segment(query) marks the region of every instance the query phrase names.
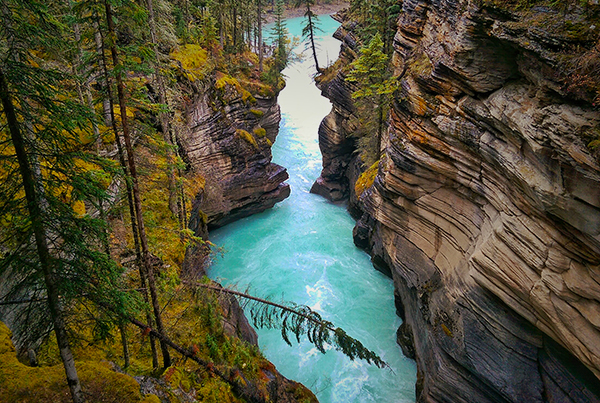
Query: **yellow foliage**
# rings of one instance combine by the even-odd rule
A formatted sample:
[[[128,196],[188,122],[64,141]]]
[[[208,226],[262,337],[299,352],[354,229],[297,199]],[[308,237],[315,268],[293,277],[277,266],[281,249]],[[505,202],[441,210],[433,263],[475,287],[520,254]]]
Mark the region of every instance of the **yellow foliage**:
[[[208,62],[208,52],[200,46],[195,44],[188,44],[183,46],[171,53],[171,58],[179,62],[183,70],[186,77],[192,82],[196,80],[203,79],[211,68]]]
[[[379,160],[373,164],[373,165],[360,175],[355,184],[355,191],[357,198],[360,198],[364,191],[371,187],[373,184],[378,171]]]
[[[79,128],[77,128],[73,131],[76,133],[81,144],[86,145],[91,144],[94,140],[94,136],[93,132],[90,127],[89,130],[83,130]]]
[[[442,323],[441,325],[442,329],[447,336],[449,337],[453,337],[453,333],[452,332],[446,325]]]
[[[252,134],[245,130],[241,129],[237,129],[236,132],[237,135],[250,144],[256,149],[259,149],[258,144],[256,140]]]
[[[76,215],[81,218],[82,217],[86,214],[86,209],[85,204],[82,200],[77,200],[72,203],[72,208]]]
[[[113,131],[111,130],[104,130],[106,131],[102,131],[100,136],[103,144],[113,144],[115,141],[115,135]]]
[[[221,90],[225,89],[227,87],[225,86],[230,86],[234,88],[239,92],[241,91],[241,86],[238,80],[235,78],[229,75],[221,73],[222,72],[217,72],[217,79],[215,83],[215,88]]]
[[[120,122],[121,114],[120,107],[116,104],[113,107],[113,111],[116,119]],[[130,107],[126,107],[126,112],[127,118],[132,119],[135,117],[135,109]]]

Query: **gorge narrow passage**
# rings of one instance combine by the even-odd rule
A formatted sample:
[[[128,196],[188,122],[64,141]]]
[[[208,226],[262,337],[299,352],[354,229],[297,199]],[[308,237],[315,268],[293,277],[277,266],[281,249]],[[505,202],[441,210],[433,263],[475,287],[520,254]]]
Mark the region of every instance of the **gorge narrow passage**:
[[[353,220],[343,206],[334,205],[319,196],[308,193],[321,168],[321,156],[319,151],[317,130],[321,120],[330,110],[329,101],[321,96],[311,79],[314,70],[312,58],[306,57],[303,61],[294,63],[285,70],[287,85],[278,98],[283,112],[280,133],[273,147],[274,162],[286,167],[290,173],[291,196],[269,211],[241,220],[211,233],[211,241],[224,249],[223,255],[215,258],[208,276],[226,285],[236,285],[240,290],[250,286],[250,293],[257,296],[306,304],[381,356],[393,369],[380,369],[361,361],[352,361],[334,349],[323,355],[306,340],[289,347],[282,339],[279,330],[258,330],[261,349],[285,376],[303,383],[315,393],[321,402],[414,402],[416,371],[414,362],[404,357],[396,343],[396,330],[401,323],[395,312],[392,281],[372,268],[368,255],[354,246],[352,239]],[[320,53],[322,65],[327,65],[337,57],[340,43],[331,37],[339,24],[328,16],[321,16]],[[291,36],[300,36],[302,18],[286,20]]]

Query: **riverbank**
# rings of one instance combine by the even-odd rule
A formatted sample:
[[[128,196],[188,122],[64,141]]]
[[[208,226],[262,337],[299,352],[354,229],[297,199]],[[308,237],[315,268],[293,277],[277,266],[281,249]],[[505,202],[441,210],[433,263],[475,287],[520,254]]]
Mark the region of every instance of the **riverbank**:
[[[335,13],[350,6],[348,1],[331,0],[330,4],[317,4],[312,7],[312,11],[317,15],[327,15]],[[284,18],[287,19],[301,17],[304,15],[305,9],[301,7],[299,8],[285,8],[284,13]],[[275,14],[274,9],[269,8],[265,10],[265,19],[266,23],[270,23],[275,21]]]

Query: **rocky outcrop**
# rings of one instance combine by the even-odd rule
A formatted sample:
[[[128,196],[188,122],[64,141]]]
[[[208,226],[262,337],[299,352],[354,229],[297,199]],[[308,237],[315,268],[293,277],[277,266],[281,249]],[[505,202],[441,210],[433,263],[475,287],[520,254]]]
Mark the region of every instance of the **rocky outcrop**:
[[[360,202],[365,213],[355,228],[355,241],[370,250],[379,265],[390,272],[395,284],[398,311],[404,322],[397,335],[405,352],[415,355],[418,368],[417,398],[421,402],[600,402],[600,166],[587,146],[589,133],[599,130],[600,114],[591,104],[589,94],[575,95],[565,87],[564,61],[569,55],[597,46],[599,25],[586,19],[593,12],[559,13],[542,6],[522,13],[461,0],[437,1],[404,1],[395,42],[394,64],[402,86],[394,101],[377,176],[372,187],[362,194]],[[569,27],[578,26],[576,35]]]
[[[239,84],[231,79],[231,81],[224,80],[220,85],[211,83],[201,90],[196,92],[196,98],[188,104],[187,117],[187,133],[180,137],[180,144],[187,163],[204,177],[206,183],[195,202],[191,221],[204,220],[209,228],[215,228],[269,208],[289,195],[290,191],[289,185],[283,182],[288,178],[286,169],[272,162],[271,146],[278,132],[280,112],[276,96],[270,97],[250,94],[240,89]],[[199,221],[192,229],[197,231],[201,225]]]
[[[335,64],[327,69],[326,73],[316,78],[317,84],[323,95],[332,101],[332,110],[323,120],[318,128],[319,140],[319,146],[322,154],[323,168],[320,176],[312,186],[311,193],[319,194],[331,201],[336,201],[347,199],[353,191],[353,184],[357,178],[357,157],[355,153],[355,140],[352,136],[358,125],[356,112],[351,95],[354,89],[351,84],[346,82],[343,69],[354,59],[359,46],[353,30],[356,25],[351,21],[344,21],[333,36],[342,42],[339,58]],[[343,21],[345,13],[337,14],[337,18]]]

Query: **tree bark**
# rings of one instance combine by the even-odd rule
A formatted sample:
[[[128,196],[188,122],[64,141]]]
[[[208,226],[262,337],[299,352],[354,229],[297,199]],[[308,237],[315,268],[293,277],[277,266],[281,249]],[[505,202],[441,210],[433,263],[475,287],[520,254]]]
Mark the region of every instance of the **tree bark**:
[[[262,30],[262,0],[257,0],[257,20],[258,28],[257,26],[258,40],[258,44],[259,66],[259,71],[261,72],[263,71],[264,55],[263,41]]]
[[[142,253],[143,263],[148,282],[148,286],[150,293],[152,306],[158,332],[164,335],[164,327],[162,321],[161,312],[156,287],[156,283],[154,275],[154,270],[151,265],[150,257],[142,212],[142,208],[136,166],[128,127],[124,86],[121,73],[119,70],[120,64],[115,41],[116,37],[115,33],[116,31],[112,17],[112,11],[110,5],[107,0],[104,0],[107,21],[109,33],[111,37],[111,44],[110,48],[114,67],[115,65],[115,74],[123,134],[127,155],[130,176],[131,176],[135,211]],[[171,366],[171,359],[167,344],[161,339],[161,348],[163,355],[163,364],[165,368]]]
[[[40,207],[43,203],[36,189],[33,170],[28,159],[25,142],[9,91],[4,73],[0,69],[0,95],[11,137],[19,165],[20,172],[23,182],[27,206],[31,221],[35,239],[37,253],[40,260],[40,264],[44,277],[50,311],[59,349],[71,395],[74,403],[81,403],[85,401],[82,391],[73,356],[69,344],[64,317],[59,298],[58,283],[53,266],[53,259],[48,246],[46,230],[43,220],[44,218]]]
[[[313,56],[315,63],[316,70],[320,73],[322,71],[319,65],[316,50],[316,46],[314,38],[314,28],[312,19],[313,15],[313,14],[310,8],[310,6],[307,2],[307,10],[309,33],[309,37],[311,45]]]
[[[153,0],[147,0],[149,17],[149,26],[151,39],[155,53],[154,72],[159,100],[160,105],[167,105],[166,89],[165,88],[163,77],[160,71],[160,62],[158,54],[158,44],[156,30],[156,24],[153,4]],[[180,199],[181,194],[178,190],[178,179],[175,174],[175,169],[171,166],[167,166],[168,172],[167,172],[169,184],[169,208],[173,215],[177,217],[179,221],[180,230],[184,229],[182,216],[181,205],[184,201]],[[173,147],[176,147],[176,143],[171,132],[172,130],[168,114],[164,112],[159,112],[159,118],[163,133],[163,137],[166,143]],[[168,164],[172,163],[176,154],[168,147],[166,154],[168,160]]]
[[[124,364],[123,368],[125,369],[129,367],[130,363],[130,355],[128,343],[127,338],[126,325],[122,323],[119,327],[120,332],[123,351],[124,360]]]

